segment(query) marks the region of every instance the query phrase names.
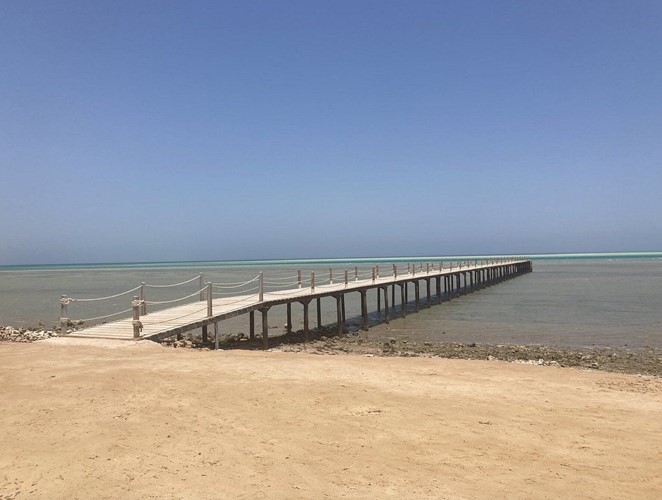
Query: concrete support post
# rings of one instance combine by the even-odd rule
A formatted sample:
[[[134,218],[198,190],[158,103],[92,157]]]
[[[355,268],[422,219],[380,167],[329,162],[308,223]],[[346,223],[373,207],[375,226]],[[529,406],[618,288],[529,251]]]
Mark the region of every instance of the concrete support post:
[[[146,300],[147,302],[146,291],[146,284],[145,282],[141,282],[140,292],[141,308],[141,314],[146,316],[147,312],[147,305]]]
[[[345,298],[345,294],[341,294],[341,300],[342,320],[343,326],[346,322],[346,317]]]
[[[341,296],[336,294],[335,298],[336,298],[337,320],[337,332],[339,335],[343,333],[342,313],[341,308]]]
[[[368,331],[368,320],[367,297],[367,293],[364,289],[360,291],[361,299],[361,311],[363,323],[362,328],[364,331]]]
[[[268,333],[269,326],[268,323],[268,308],[260,310],[262,318],[262,346],[263,350],[267,350],[269,348]]]
[[[213,298],[212,288],[212,284],[211,282],[206,284],[206,292],[207,298],[206,296],[207,304],[207,317],[212,317],[213,315],[213,306],[212,302]]]
[[[292,331],[292,307],[291,309],[292,303],[290,302],[289,301],[286,305],[286,333],[291,335]]]
[[[303,322],[304,338],[304,342],[308,343],[309,339],[309,301],[306,301],[302,303],[303,307]]]
[[[67,333],[68,323],[69,323],[68,312],[68,306],[69,300],[66,295],[62,295],[60,302],[61,306],[60,323],[61,332],[65,334]]]
[[[132,321],[133,329],[133,338],[139,338],[141,337],[140,333],[142,329],[142,325],[140,321],[140,307],[141,303],[139,297],[140,296],[133,296],[132,304],[133,316],[133,323]]]
[[[389,309],[388,290],[388,286],[387,286],[383,288],[384,296],[384,303],[385,323],[388,324],[389,322]]]
[[[403,319],[406,315],[406,309],[407,305],[405,297],[405,284],[403,283],[404,284],[400,284],[400,288],[401,308],[401,316]]]

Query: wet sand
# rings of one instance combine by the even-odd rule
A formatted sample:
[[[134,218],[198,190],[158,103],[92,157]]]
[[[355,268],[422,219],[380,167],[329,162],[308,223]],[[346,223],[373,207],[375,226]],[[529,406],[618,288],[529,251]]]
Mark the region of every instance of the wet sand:
[[[656,498],[662,488],[659,466],[662,456],[662,381],[658,378],[498,362],[399,357],[336,356],[281,352],[213,351],[168,348],[148,343],[118,345],[102,341],[83,346],[72,339],[54,339],[30,344],[0,343],[0,427],[0,497],[7,498],[413,498],[576,497],[611,498]]]

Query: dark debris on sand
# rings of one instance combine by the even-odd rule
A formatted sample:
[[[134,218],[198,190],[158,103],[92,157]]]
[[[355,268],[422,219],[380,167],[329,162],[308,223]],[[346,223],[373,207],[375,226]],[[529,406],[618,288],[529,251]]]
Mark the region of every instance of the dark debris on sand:
[[[407,357],[432,357],[456,359],[502,361],[547,366],[568,367],[634,374],[662,376],[662,350],[653,348],[603,347],[589,347],[577,348],[536,345],[481,344],[473,343],[415,342],[391,338],[379,340],[368,339],[360,334],[345,331],[340,335],[334,325],[310,331],[310,341],[305,344],[302,330],[270,339],[271,350],[330,355],[396,356]],[[257,350],[261,348],[261,340],[259,335],[252,341],[244,334],[224,336],[219,348]],[[162,342],[166,346],[175,347],[213,349],[212,339],[204,344],[198,337]]]

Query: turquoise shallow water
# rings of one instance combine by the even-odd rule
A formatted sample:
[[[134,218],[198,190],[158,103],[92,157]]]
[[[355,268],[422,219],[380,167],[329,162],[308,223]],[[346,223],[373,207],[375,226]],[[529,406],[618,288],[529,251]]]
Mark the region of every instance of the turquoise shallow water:
[[[561,345],[574,346],[593,345],[662,347],[662,253],[631,254],[576,254],[532,256],[534,272],[456,300],[429,308],[403,319],[392,320],[389,325],[379,324],[381,318],[375,311],[371,316],[374,325],[367,335],[381,337],[398,337],[422,341],[448,341]],[[320,280],[332,267],[336,277],[357,265],[361,273],[368,273],[374,263],[389,271],[392,263],[448,261],[449,257],[295,260],[287,261],[263,261],[147,263],[46,266],[0,266],[0,325],[30,326],[42,321],[48,326],[55,324],[59,315],[59,298],[61,294],[78,297],[93,297],[111,295],[134,287],[143,281],[154,284],[177,283],[203,272],[205,281],[232,283],[248,280],[262,270],[273,288],[294,278],[299,268],[306,277],[312,270]],[[132,293],[97,303],[71,305],[70,318],[84,318],[128,309]],[[166,300],[196,292],[199,283],[195,281],[174,289],[149,289],[150,300]],[[348,294],[346,302],[349,323],[357,328],[360,307],[358,294]],[[227,334],[247,331],[247,318],[236,318],[221,323],[221,330]],[[285,307],[270,310],[271,335],[277,334],[285,319]],[[329,298],[322,303],[323,323],[335,322],[335,302]],[[300,305],[293,308],[295,327],[301,323]],[[376,310],[376,297],[370,293],[370,310]],[[311,311],[311,321],[314,325],[315,307]],[[456,259],[475,258],[462,256]]]

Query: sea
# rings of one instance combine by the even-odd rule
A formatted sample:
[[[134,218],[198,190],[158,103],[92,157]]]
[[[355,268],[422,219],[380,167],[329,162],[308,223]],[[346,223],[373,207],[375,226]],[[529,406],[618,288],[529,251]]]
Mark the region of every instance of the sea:
[[[371,328],[365,335],[370,339],[391,338],[421,342],[450,342],[537,345],[572,347],[598,346],[639,348],[646,347],[662,348],[662,252],[633,253],[551,254],[525,256],[533,261],[533,272],[440,304],[436,304],[433,279],[433,305],[427,307],[425,286],[421,287],[422,307],[418,313],[413,313],[413,303],[408,304],[407,318],[400,318],[399,293],[389,323],[384,324],[383,311],[378,313],[376,292],[368,293]],[[421,265],[480,260],[499,256],[453,256],[344,259],[82,264],[19,266],[0,266],[0,325],[21,327],[56,326],[60,315],[60,296],[65,295],[79,300],[69,305],[67,313],[72,320],[82,319],[98,322],[128,315],[132,296],[141,293],[135,288],[146,282],[145,295],[149,301],[182,303],[199,299],[200,283],[222,284],[217,293],[228,295],[254,292],[258,273],[263,272],[266,290],[280,290],[295,286],[299,270],[305,287],[313,272],[318,286],[328,281],[331,272],[334,280],[343,280],[346,269],[350,280],[358,272],[360,277],[369,276],[374,266],[379,266],[381,275],[390,275],[393,265],[403,272],[409,264]],[[346,314],[349,331],[358,331],[360,324],[360,294],[352,293],[346,295]],[[247,315],[220,322],[221,336],[248,332],[248,319]],[[278,306],[269,311],[270,337],[284,332],[286,306]],[[336,320],[335,299],[326,297],[321,303],[322,324],[333,324]],[[302,307],[296,303],[293,307],[294,329],[302,328]],[[310,309],[310,325],[316,326],[316,306],[313,300]],[[152,310],[170,306],[166,304],[150,306]]]

